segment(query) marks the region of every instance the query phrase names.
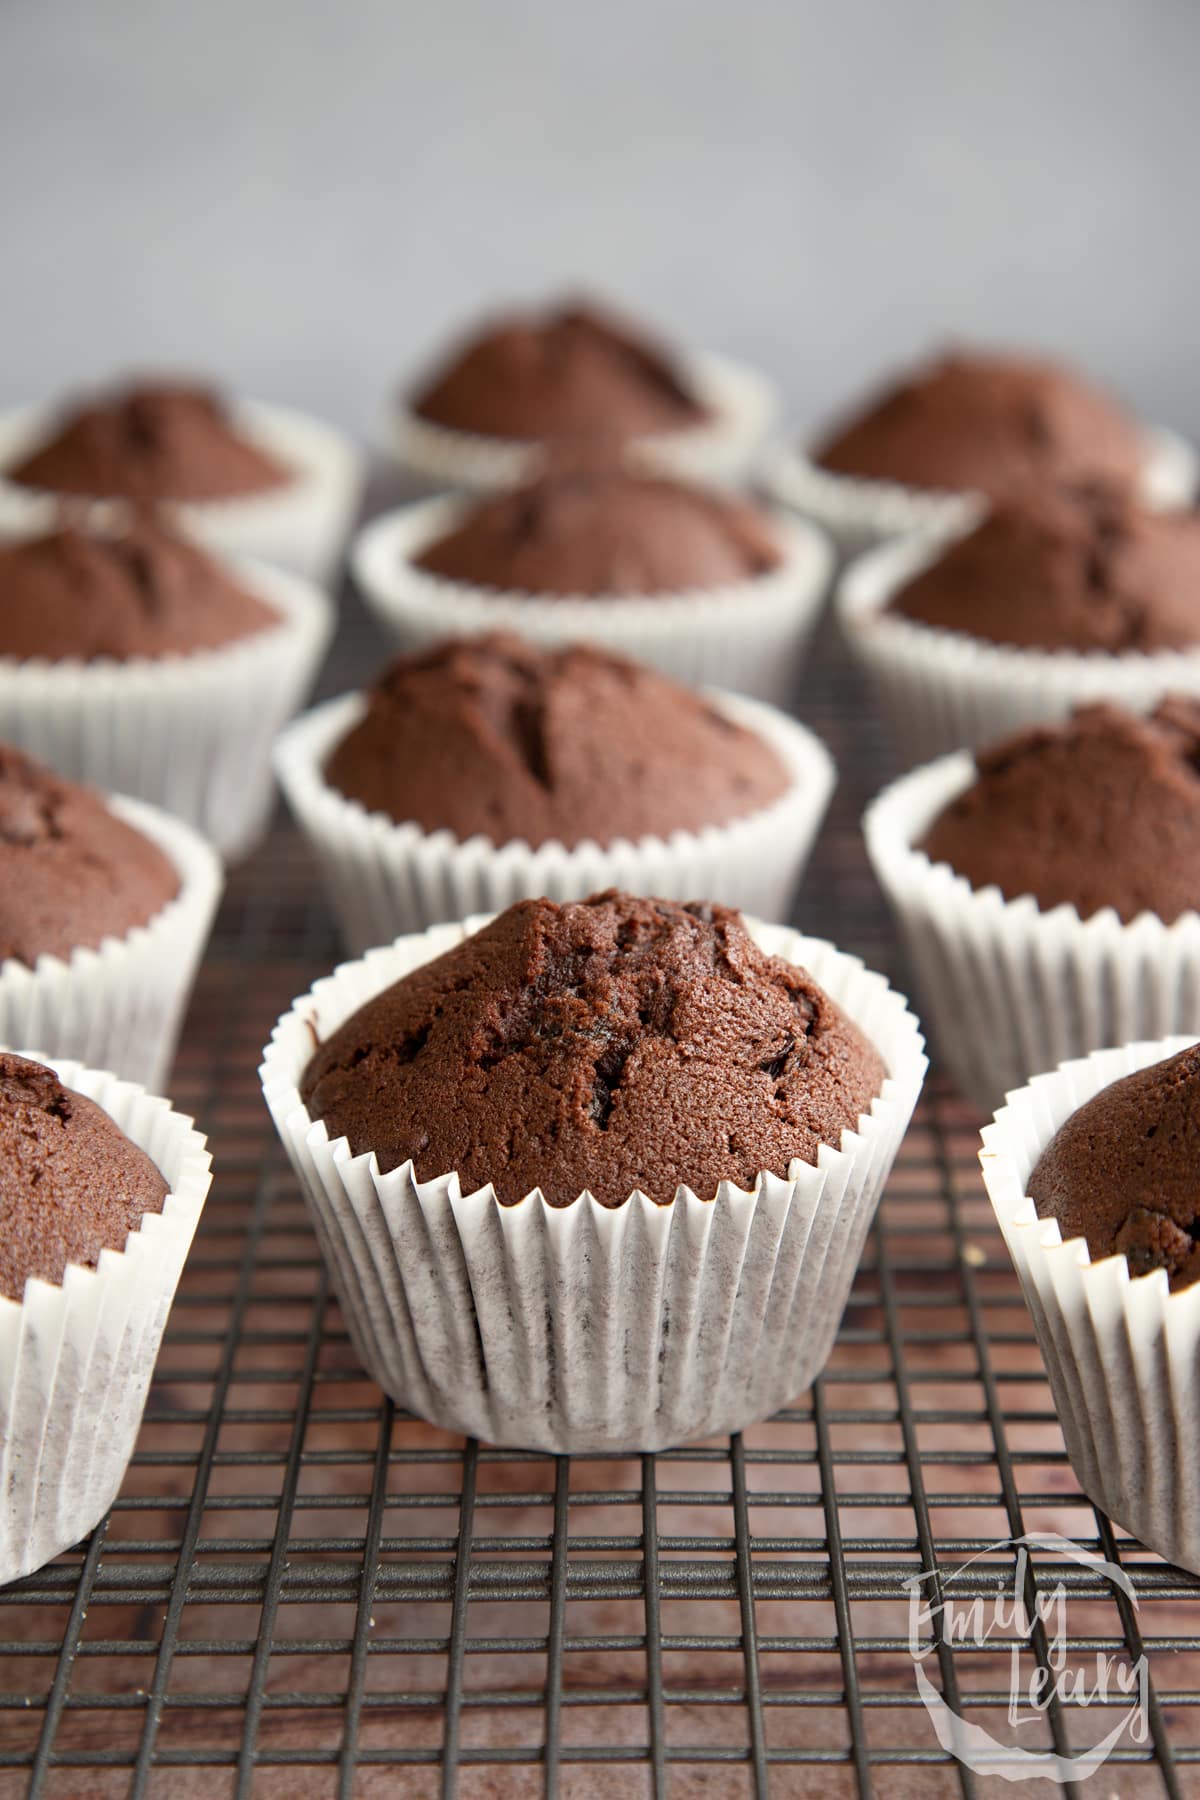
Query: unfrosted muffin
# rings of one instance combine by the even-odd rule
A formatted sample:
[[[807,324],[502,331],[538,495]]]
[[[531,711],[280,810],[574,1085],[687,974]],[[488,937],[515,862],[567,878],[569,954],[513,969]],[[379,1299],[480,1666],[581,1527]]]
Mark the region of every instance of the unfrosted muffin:
[[[211,1163],[202,1138],[164,1102],[112,1074],[55,1056],[53,1065],[4,1050],[0,1052],[0,1414],[4,1422],[5,1479],[0,1486],[0,1586],[26,1575],[88,1536],[112,1506],[132,1455],[149,1384],[176,1287],[208,1191]]]
[[[935,561],[898,589],[887,604],[889,613],[938,630],[962,633],[992,643],[1042,651],[1100,652],[1111,655],[1148,654],[1187,648],[1200,643],[1200,515],[1153,512],[1110,490],[1024,489],[998,501],[972,531],[950,543]]]
[[[1127,923],[1147,911],[1169,924],[1185,912],[1200,910],[1200,700],[1170,697],[1145,718],[1104,703],[1079,709],[1067,723],[1023,732],[977,755],[975,779],[931,821],[918,845],[933,863],[946,863],[979,891],[995,885],[1008,900],[1031,894],[1044,911],[1066,903],[1084,919],[1109,906]]]
[[[394,662],[369,694],[365,714],[331,752],[324,772],[329,783],[347,797],[398,822],[413,821],[428,833],[448,829],[461,841],[481,834],[498,845],[518,840],[534,848],[551,840],[567,846],[702,830],[763,809],[783,795],[793,778],[773,746],[706,699],[642,665],[587,645],[541,649],[510,634],[494,633],[480,639],[454,640]]]
[[[115,814],[94,790],[66,781],[11,746],[0,745],[0,963],[12,958],[33,968],[42,954],[67,959],[76,949],[97,947],[108,937],[121,938],[159,913],[180,891],[179,874],[160,847]]]
[[[647,597],[723,588],[748,581],[780,567],[784,552],[768,518],[756,507],[740,497],[665,477],[637,473],[617,462],[591,461],[583,465],[553,466],[521,489],[480,500],[414,559],[417,568],[449,580],[505,592],[542,595]]]
[[[282,624],[282,615],[239,583],[230,571],[193,542],[172,534],[144,514],[115,531],[65,525],[43,536],[0,544],[0,657],[90,662],[104,658],[122,660],[183,654],[225,646]]]
[[[205,386],[178,381],[146,380],[121,387],[64,410],[48,435],[4,472],[16,484],[66,495],[122,498],[146,502],[206,502],[268,493],[297,480],[297,473],[240,431],[218,394]]]
[[[146,1213],[160,1213],[167,1196],[167,1183],[149,1158],[94,1101],[64,1087],[51,1067],[0,1050],[0,1295],[19,1302],[29,1278],[59,1284],[69,1264],[94,1268],[103,1249],[121,1250]]]
[[[954,350],[904,376],[816,446],[811,460],[829,472],[925,489],[979,492],[993,497],[1032,481],[1061,484],[1097,481],[1124,487],[1136,486],[1146,462],[1146,442],[1137,422],[1100,390],[1062,364],[1035,356]]]
[[[465,1193],[492,1182],[500,1199],[513,1204],[536,1187],[552,1205],[567,1206],[585,1189],[609,1207],[621,1205],[635,1188],[666,1204],[682,1183],[709,1199],[725,1179],[751,1189],[763,1169],[785,1176],[792,1159],[815,1164],[821,1143],[837,1144],[881,1091],[885,1070],[877,1051],[802,969],[759,951],[736,913],[725,908],[654,901],[608,892],[581,903],[521,902],[446,954],[416,969],[359,1009],[317,1049],[299,1085],[304,1102],[333,1138],[347,1136],[353,1154],[373,1151],[383,1173],[413,1159],[418,1180],[457,1170]]]
[[[412,395],[411,406],[418,417],[453,430],[501,439],[628,438],[701,425],[710,416],[669,353],[641,330],[593,303],[575,302],[536,311],[508,313],[484,324]]]
[[[915,769],[880,794],[863,817],[869,857],[913,958],[922,1012],[934,1030],[943,1063],[965,1093],[989,1112],[1036,1074],[1105,1046],[1200,1032],[1200,701],[1171,696],[1145,716],[1106,703],[1083,707],[1061,724],[1026,729],[971,757],[959,752]]]
[[[1063,1240],[1084,1237],[1093,1261],[1124,1254],[1134,1277],[1164,1268],[1172,1288],[1186,1287],[1200,1279],[1200,1196],[1196,1176],[1200,1147],[1200,1046],[1194,1046],[1108,1085],[1069,1116],[1042,1152],[1027,1185],[1040,1217],[1057,1219]]]

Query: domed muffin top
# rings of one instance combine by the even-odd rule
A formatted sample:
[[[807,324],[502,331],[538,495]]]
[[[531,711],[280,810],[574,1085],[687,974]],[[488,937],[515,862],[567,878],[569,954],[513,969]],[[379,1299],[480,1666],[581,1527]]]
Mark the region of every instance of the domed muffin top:
[[[186,538],[171,534],[145,515],[114,531],[66,525],[43,536],[0,543],[0,657],[80,661],[152,658],[218,648],[279,625],[280,613],[246,589],[214,558]]]
[[[1071,1115],[1048,1144],[1031,1174],[1028,1190],[1040,1218],[1057,1218],[1063,1240],[1083,1236],[1093,1260],[1124,1253],[1134,1277],[1165,1268],[1172,1288],[1186,1287],[1200,1278],[1200,1189],[1195,1178],[1200,1151],[1200,1046],[1194,1046],[1109,1085]]]
[[[1113,400],[1071,370],[1044,358],[961,350],[945,354],[901,378],[830,435],[813,452],[814,461],[833,472],[931,489],[972,490],[995,497],[1014,485],[1036,480],[1063,483],[1098,481],[1121,486],[1135,485],[1143,471],[1147,446],[1137,425]]]
[[[916,622],[1002,645],[1036,650],[1144,654],[1188,648],[1200,642],[1200,514],[1148,511],[1109,490],[1025,490],[999,500],[974,530],[950,543],[941,555],[892,597],[887,610]]]
[[[493,590],[553,596],[650,597],[725,587],[771,572],[783,562],[780,542],[768,519],[749,500],[664,477],[637,473],[614,462],[571,462],[551,466],[529,485],[474,502],[452,528],[418,553],[416,566],[444,578]]]
[[[97,948],[106,937],[122,937],[160,911],[180,891],[178,873],[157,845],[111,812],[98,792],[62,779],[14,748],[0,744],[0,962],[12,958],[31,967],[43,953],[66,959],[78,948]]]
[[[601,844],[721,825],[770,805],[786,791],[793,778],[771,745],[698,694],[637,663],[586,645],[541,649],[510,634],[494,633],[478,639],[452,640],[393,662],[368,696],[365,714],[332,751],[324,771],[329,784],[367,808],[430,831],[446,829],[462,840],[481,834],[497,845],[518,839],[534,847],[552,840],[571,847],[587,839]]]
[[[690,390],[672,355],[643,331],[593,303],[572,302],[538,311],[515,311],[493,319],[456,350],[411,401],[418,416],[453,430],[513,440],[602,437],[620,439],[692,427],[708,420],[708,410]]]
[[[669,1203],[682,1183],[708,1201],[724,1179],[752,1189],[760,1170],[785,1176],[793,1159],[815,1164],[821,1143],[837,1146],[880,1092],[886,1073],[877,1051],[803,969],[759,950],[736,913],[724,907],[645,900],[610,891],[579,903],[524,900],[440,957],[405,976],[359,1009],[318,1047],[301,1081],[303,1100],[333,1138],[347,1136],[352,1152],[374,1151],[383,1172],[412,1159],[418,1180],[457,1170],[465,1193],[493,1182],[500,1201],[514,1203],[537,1187],[551,1205],[567,1205],[586,1189],[605,1205],[618,1206],[637,1188],[657,1203]]]
[[[1147,718],[1105,703],[1082,707],[1067,722],[1025,730],[976,755],[977,778],[929,825],[919,846],[935,862],[946,862],[977,889],[996,885],[1008,900],[1031,894],[1044,910],[1069,903],[1084,917],[1111,906],[1125,923],[1148,911],[1169,923],[1185,912],[1200,908],[1200,701],[1170,696]]]
[[[219,396],[205,386],[181,381],[143,380],[119,387],[64,411],[46,438],[4,474],[19,484],[58,493],[94,498],[123,498],[147,502],[201,502],[243,497],[279,488],[295,479],[293,472],[240,431]]]
[[[153,1162],[94,1101],[64,1087],[51,1067],[7,1052],[0,1052],[0,1296],[20,1302],[29,1278],[60,1284],[69,1263],[94,1268],[103,1249],[121,1250],[146,1213],[161,1212],[169,1189]]]

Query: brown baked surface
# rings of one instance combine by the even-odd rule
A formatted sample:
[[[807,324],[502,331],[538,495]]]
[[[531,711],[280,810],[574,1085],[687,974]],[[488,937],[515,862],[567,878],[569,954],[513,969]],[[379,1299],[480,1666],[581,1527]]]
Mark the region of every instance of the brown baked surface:
[[[511,634],[494,633],[478,639],[454,640],[394,661],[369,694],[366,714],[335,748],[324,771],[330,784],[365,807],[430,831],[449,829],[460,841],[481,834],[497,844],[518,840],[534,846],[553,840],[571,847],[587,839],[602,844],[728,823],[772,804],[791,786],[791,775],[772,746],[713,707],[705,698],[642,665],[586,645],[541,649]]]
[[[477,934],[402,979],[362,1007],[318,1048],[301,1080],[304,1103],[357,1153],[373,1150],[384,1172],[412,1159],[419,1180],[457,1170],[465,1193],[493,1181],[500,1200],[513,1203],[538,1186],[552,1205],[567,1205],[587,1188],[605,1205],[619,1205],[636,1187],[665,1204],[684,1182],[707,1200],[725,1178],[750,1189],[762,1169],[784,1176],[793,1158],[815,1165],[821,1143],[836,1145],[880,1092],[886,1071],[876,1050],[802,969],[760,951],[730,908],[635,898],[610,891],[582,903],[518,902]]]
[[[1200,514],[1151,512],[1108,490],[1024,490],[999,501],[975,529],[956,541],[893,597],[887,610],[918,623],[1000,644],[1037,650],[1145,654],[1191,647],[1200,642]]]
[[[1029,1180],[1029,1191],[1040,1217],[1058,1219],[1063,1239],[1085,1237],[1093,1260],[1124,1253],[1134,1277],[1165,1268],[1173,1288],[1186,1286],[1200,1278],[1200,1068],[1200,1046],[1193,1047],[1111,1084],[1070,1116],[1045,1148]]]
[[[19,659],[78,660],[152,658],[222,647],[280,624],[280,614],[244,588],[205,550],[143,516],[112,532],[64,526],[38,538],[0,543],[0,656]]]
[[[594,304],[576,302],[536,311],[514,311],[486,322],[477,333],[451,351],[447,360],[411,399],[413,410],[424,419],[451,429],[493,437],[521,440],[590,437],[621,438],[687,428],[705,422],[708,411],[690,390],[672,355],[639,327]]]
[[[103,1248],[121,1249],[146,1212],[160,1212],[169,1190],[157,1168],[98,1105],[62,1085],[51,1067],[0,1050],[0,1295],[20,1302],[28,1278],[60,1284],[68,1263],[94,1267]]]
[[[1200,701],[1170,696],[1147,718],[1104,703],[1078,709],[1067,723],[1025,730],[976,755],[977,779],[935,818],[919,845],[934,862],[946,862],[978,889],[995,884],[1009,900],[1030,893],[1044,910],[1070,903],[1084,918],[1109,905],[1127,922],[1147,911],[1170,923],[1182,913],[1200,907]]]
[[[415,559],[418,568],[450,580],[502,591],[556,596],[653,596],[726,587],[769,573],[780,565],[783,551],[769,521],[753,503],[736,495],[666,478],[639,474],[611,462],[551,468],[532,484],[475,502],[458,524],[423,550]]]
[[[295,480],[295,472],[239,432],[218,394],[201,385],[177,381],[138,381],[65,409],[46,439],[5,473],[12,482],[53,492],[90,497],[118,497],[146,501],[203,501],[239,498],[276,489]]]
[[[993,496],[1031,480],[1073,483],[1095,481],[1128,487],[1137,483],[1145,464],[1145,442],[1136,422],[1102,391],[1070,369],[1049,360],[1026,356],[957,351],[943,355],[902,377],[834,431],[812,453],[814,461],[832,472],[932,489],[975,490]]]
[[[106,937],[122,937],[157,914],[180,891],[178,873],[159,847],[112,813],[99,793],[61,778],[12,747],[0,744],[0,963],[11,957],[32,967],[43,953],[67,959],[76,948],[97,947]]]

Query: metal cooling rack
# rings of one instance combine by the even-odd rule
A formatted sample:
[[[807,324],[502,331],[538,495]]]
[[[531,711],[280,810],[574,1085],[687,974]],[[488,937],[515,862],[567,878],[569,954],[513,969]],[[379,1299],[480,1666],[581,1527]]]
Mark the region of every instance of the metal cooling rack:
[[[1038,1582],[1065,1581],[1070,1654],[1147,1654],[1152,1681],[1149,1740],[1123,1741],[1088,1794],[1200,1794],[1200,1585],[1113,1530],[1081,1497],[1066,1460],[1032,1330],[977,1173],[977,1119],[935,1075],[895,1168],[829,1367],[815,1388],[770,1422],[734,1437],[640,1458],[556,1459],[465,1442],[395,1411],[358,1369],[294,1184],[258,1096],[257,1057],[278,1012],[339,954],[314,873],[296,836],[282,823],[250,865],[234,874],[192,1008],[172,1095],[210,1133],[218,1178],[173,1312],[133,1466],[111,1515],[89,1542],[0,1595],[0,1796],[289,1800],[454,1797],[465,1800],[763,1797],[786,1800],[997,1794],[942,1751],[915,1688],[905,1580],[920,1569],[952,1570],[996,1540],[1054,1529],[1124,1565],[1136,1584],[1137,1609],[1093,1570],[1034,1562]],[[801,921],[897,974],[895,947],[857,839],[857,813],[888,767],[868,711],[827,625],[805,682],[802,711],[833,746],[843,774],[836,806],[802,895]],[[928,1669],[956,1710],[997,1732],[1008,1700],[1009,1646],[973,1650],[924,1633]],[[1113,1709],[1060,1705],[1020,1732],[1023,1747],[1077,1751],[1107,1731]],[[382,654],[361,612],[350,602],[326,692],[358,683]],[[1012,1553],[993,1553],[952,1586],[956,1596],[990,1598],[1013,1583]],[[1017,1650],[1026,1680],[1049,1653],[1044,1633]]]

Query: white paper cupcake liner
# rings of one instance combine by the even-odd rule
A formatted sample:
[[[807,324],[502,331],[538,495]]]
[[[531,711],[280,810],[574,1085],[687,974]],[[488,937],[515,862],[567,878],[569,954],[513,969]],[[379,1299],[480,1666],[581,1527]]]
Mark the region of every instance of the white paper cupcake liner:
[[[323,593],[298,577],[260,564],[239,564],[232,570],[238,580],[282,615],[279,624],[226,647],[170,657],[84,662],[0,659],[0,736],[46,762],[64,776],[158,804],[197,827],[231,859],[247,852],[265,829],[274,793],[270,754],[275,734],[307,696],[332,632],[333,610]]]
[[[762,469],[761,481],[771,497],[824,527],[844,554],[851,554],[896,537],[927,531],[952,531],[963,526],[982,502],[974,493],[921,489],[894,482],[859,478],[825,470],[796,447],[787,446],[770,453]],[[1146,430],[1146,458],[1140,490],[1143,503],[1162,511],[1190,506],[1200,485],[1200,458],[1188,440],[1165,428],[1156,427]]]
[[[457,1173],[417,1182],[410,1163],[382,1176],[373,1153],[352,1157],[345,1137],[332,1142],[302,1104],[297,1087],[315,1046],[366,999],[487,922],[477,918],[399,940],[321,981],[279,1021],[260,1070],[268,1106],[305,1192],[359,1355],[376,1381],[403,1405],[439,1425],[486,1439],[556,1452],[643,1451],[740,1428],[771,1413],[809,1385],[829,1353],[879,1195],[915,1105],[926,1067],[919,1028],[901,996],[854,958],[783,927],[746,922],[764,949],[804,965],[876,1045],[889,1071],[880,1095],[838,1146],[822,1146],[817,1168],[794,1162],[786,1180],[765,1172],[752,1193],[725,1183],[707,1200],[682,1185],[670,1205],[656,1206],[638,1191],[617,1209],[604,1208],[586,1192],[568,1207],[550,1207],[536,1189],[515,1205],[499,1205],[491,1186],[463,1195]]]
[[[959,747],[979,748],[1025,726],[1062,719],[1085,702],[1107,699],[1137,711],[1147,710],[1166,692],[1200,693],[1200,649],[1152,654],[1109,655],[1098,652],[1039,651],[1003,646],[917,623],[884,611],[891,597],[944,550],[946,537],[926,535],[876,548],[850,564],[839,582],[836,601],[838,620],[854,654],[866,672],[892,732],[897,750],[906,763],[925,761]]]
[[[776,571],[724,588],[642,598],[551,597],[489,590],[432,576],[416,566],[415,557],[453,526],[467,503],[443,498],[393,512],[374,521],[355,539],[350,558],[355,581],[372,611],[405,648],[414,649],[448,637],[509,629],[540,645],[587,641],[634,658],[692,685],[730,688],[782,705],[790,699],[833,572],[833,552],[821,532],[780,515],[775,521],[785,560]]]
[[[864,837],[875,873],[900,926],[913,967],[923,1016],[934,1031],[935,1051],[964,1093],[988,1113],[1033,1075],[1100,1048],[1183,1031],[1200,1036],[1200,913],[1189,912],[1170,925],[1148,913],[1125,925],[1111,907],[1083,919],[1072,905],[1042,911],[1031,896],[1006,901],[996,886],[975,890],[965,878],[915,847],[937,814],[975,778],[971,756],[958,752],[912,772],[879,794],[863,816]]]
[[[520,839],[497,846],[481,835],[462,841],[447,830],[429,832],[369,811],[327,784],[323,773],[329,754],[366,711],[366,697],[354,693],[325,704],[290,725],[276,742],[274,766],[287,802],[316,854],[346,942],[354,955],[401,935],[476,913],[500,911],[518,899],[544,895],[557,901],[578,900],[606,888],[683,900],[703,896],[770,919],[785,919],[835,785],[836,770],[826,747],[810,731],[773,709],[738,696],[713,693],[708,697],[726,714],[773,746],[793,777],[791,787],[772,805],[722,826],[600,845],[590,840],[569,849],[556,840],[534,849]]]
[[[688,478],[732,485],[746,479],[778,413],[778,393],[759,371],[723,357],[704,354],[682,359],[688,387],[710,408],[711,419],[688,428],[634,439],[628,448],[652,466]],[[408,473],[433,488],[493,489],[516,485],[534,470],[545,444],[493,438],[444,427],[423,419],[398,398],[391,405],[385,423],[384,446]]]
[[[186,1008],[223,886],[221,863],[207,842],[191,829],[162,811],[116,796],[109,802],[115,814],[158,846],[179,873],[179,894],[148,921],[120,938],[108,937],[98,947],[78,949],[66,958],[43,954],[32,968],[12,958],[0,963],[0,1043],[33,1045],[39,1054],[51,1058],[67,1056],[158,1092],[165,1087]]]
[[[52,1064],[65,1086],[95,1101],[157,1165],[170,1189],[161,1214],[146,1214],[121,1251],[104,1249],[94,1270],[69,1264],[60,1286],[31,1278],[20,1302],[0,1296],[0,1585],[13,1581],[79,1541],[99,1523],[115,1498],[130,1460],[167,1317],[210,1184],[210,1155],[191,1121],[135,1085],[55,1057]]]
[[[171,505],[167,508],[177,525],[220,554],[272,563],[319,582],[327,581],[334,571],[358,511],[366,472],[363,454],[348,437],[314,418],[285,409],[250,401],[236,403],[231,411],[236,425],[255,445],[297,471],[297,478],[285,488],[242,498]],[[61,497],[4,479],[3,472],[45,440],[60,418],[52,407],[28,407],[0,415],[0,535],[26,535],[51,528]],[[101,517],[113,504],[97,502]]]
[[[1070,1114],[1112,1082],[1178,1052],[1195,1041],[1194,1034],[1101,1051],[1042,1075],[1014,1094],[983,1133],[981,1164],[990,1198],[1030,1308],[1073,1470],[1088,1498],[1150,1548],[1172,1562],[1200,1574],[1200,1328],[1200,1285],[1170,1293],[1165,1270],[1133,1279],[1123,1254],[1092,1263],[1082,1238],[1063,1243],[1057,1220],[1039,1220],[1026,1185],[1040,1154]]]

